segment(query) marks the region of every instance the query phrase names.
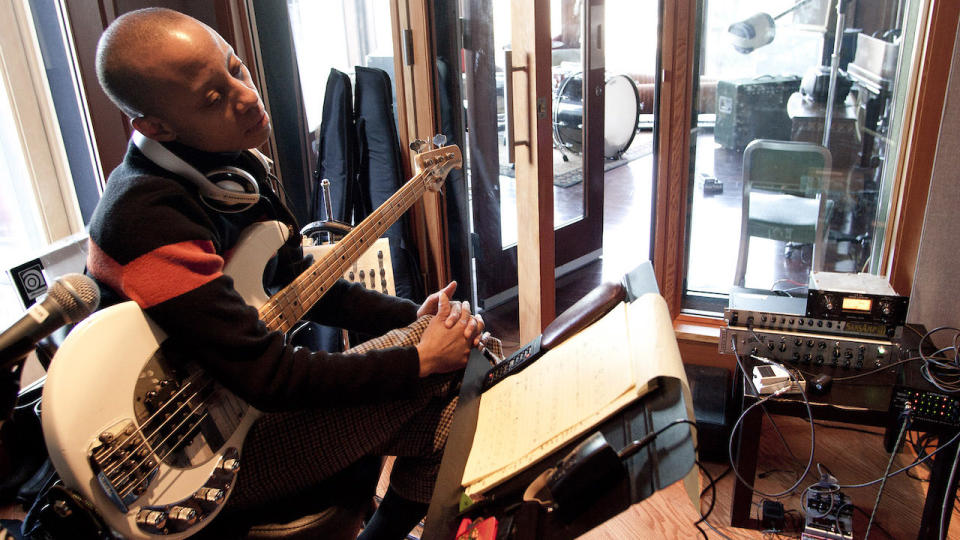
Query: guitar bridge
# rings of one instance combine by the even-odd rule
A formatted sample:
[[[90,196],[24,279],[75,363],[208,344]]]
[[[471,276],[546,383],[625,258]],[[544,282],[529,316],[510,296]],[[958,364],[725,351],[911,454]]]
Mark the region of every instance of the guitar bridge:
[[[89,461],[100,486],[111,501],[123,512],[127,512],[127,506],[136,500],[146,489],[156,474],[158,464],[149,445],[132,420],[125,420],[101,432],[97,441],[91,447],[88,454]]]

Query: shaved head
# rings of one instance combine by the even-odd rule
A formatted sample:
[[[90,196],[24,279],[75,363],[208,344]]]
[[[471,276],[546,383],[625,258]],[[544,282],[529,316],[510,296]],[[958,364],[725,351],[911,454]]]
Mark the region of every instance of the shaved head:
[[[156,96],[158,81],[142,68],[144,59],[155,53],[178,29],[188,25],[198,25],[209,29],[198,21],[179,12],[163,8],[145,8],[124,14],[111,23],[99,39],[96,56],[96,71],[99,82],[110,99],[126,114],[132,118],[153,113],[152,102]]]
[[[150,8],[130,12],[116,19],[104,32],[98,44],[96,63],[98,79],[110,99],[130,118],[132,127],[147,137],[161,142],[174,141],[207,152],[238,151],[261,146],[271,133],[269,117],[249,71],[230,44],[206,24],[181,13],[167,9]]]

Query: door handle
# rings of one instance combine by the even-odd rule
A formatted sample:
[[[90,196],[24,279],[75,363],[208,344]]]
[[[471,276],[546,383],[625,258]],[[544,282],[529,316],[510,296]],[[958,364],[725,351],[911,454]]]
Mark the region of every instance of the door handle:
[[[527,67],[514,68],[512,60],[512,50],[504,50],[505,67],[504,90],[505,97],[504,104],[506,117],[505,120],[505,130],[507,150],[507,162],[511,164],[515,163],[515,146],[520,145],[529,145],[529,141],[516,141],[515,137],[514,114],[512,105],[514,98],[513,82],[512,78],[514,72],[518,71],[527,72]]]

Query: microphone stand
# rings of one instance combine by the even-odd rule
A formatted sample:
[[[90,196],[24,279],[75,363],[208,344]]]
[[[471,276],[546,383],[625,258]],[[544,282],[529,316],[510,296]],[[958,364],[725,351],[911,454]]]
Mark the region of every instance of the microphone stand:
[[[20,381],[23,367],[27,354],[22,357],[5,363],[0,370],[0,425],[11,418],[15,406],[19,397]]]

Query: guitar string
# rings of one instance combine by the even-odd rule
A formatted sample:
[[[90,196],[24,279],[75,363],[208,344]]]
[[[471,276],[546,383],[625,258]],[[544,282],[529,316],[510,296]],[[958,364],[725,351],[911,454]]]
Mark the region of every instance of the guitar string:
[[[203,390],[213,381],[208,381],[208,383],[194,393],[188,398],[165,420],[164,424],[173,419],[185,408],[189,410],[176,426],[170,429],[169,433],[157,442],[154,436],[158,434],[162,426],[157,429],[149,438],[154,440],[149,441],[152,449],[149,455],[143,456],[140,461],[133,464],[130,471],[114,480],[117,485],[121,484],[125,480],[138,468],[151,459],[151,456],[156,455],[156,449],[160,448],[169,438],[182,428],[185,422],[189,421],[194,414],[203,407],[209,403],[211,394],[201,400],[192,409],[190,404],[193,399],[200,395]],[[144,440],[141,445],[145,444],[148,440]]]
[[[365,248],[364,244],[370,241],[370,233],[376,230],[383,220],[389,218],[392,223],[422,197],[425,191],[422,186],[424,173],[420,173],[410,181],[416,182],[410,192],[402,191],[393,203],[388,200],[384,206],[388,206],[384,213],[383,219],[366,225],[362,223],[349,233],[347,237],[353,235],[360,239],[356,242],[343,241],[337,246],[344,245],[343,249],[334,248],[326,258],[343,259],[348,256],[351,260]],[[322,295],[317,295],[316,299],[312,298],[316,292],[329,286],[326,281],[342,275],[342,271],[337,272],[336,263],[320,270],[320,276],[311,276],[312,272],[306,272],[297,278],[277,296],[278,300],[270,302],[261,313],[261,318],[271,329],[281,329],[280,325],[285,324],[294,317],[284,317],[290,302],[287,295],[303,290],[307,295],[308,302],[315,303]],[[299,294],[293,303],[303,305],[307,304]],[[308,282],[307,277],[313,277]],[[314,264],[321,264],[321,260]],[[281,322],[277,323],[278,318]]]
[[[362,223],[348,234],[360,238],[359,242],[343,241],[337,246],[344,246],[340,249],[334,248],[326,258],[340,259],[349,254],[351,260],[360,249],[364,242],[364,236],[369,241],[369,233],[382,223],[383,219],[391,218],[391,224],[418,199],[422,196],[423,190],[413,189],[408,193],[404,190],[394,203],[386,202],[387,211],[377,223],[371,222],[368,226]],[[282,317],[285,313],[276,314],[277,309],[283,310],[283,303],[289,305],[289,302],[283,302],[279,300],[287,300],[287,291],[299,291],[301,287],[311,296],[315,293],[317,288],[322,289],[328,286],[324,283],[331,278],[340,276],[343,272],[336,272],[336,265],[334,264],[320,270],[320,279],[324,286],[317,287],[316,276],[304,275],[295,279],[289,288],[284,290],[284,294],[278,295],[278,301],[273,302],[264,310],[262,317],[269,326],[277,325],[276,320]],[[420,182],[416,176],[412,181],[417,181],[412,187],[419,187]],[[403,210],[399,211],[395,208],[398,204],[403,205]],[[314,277],[308,281],[307,277]],[[288,317],[284,322],[292,318]],[[376,213],[370,216],[374,217]]]
[[[201,394],[213,381],[209,377],[204,384],[169,415],[164,420],[150,435],[143,437],[139,445],[130,452],[135,455],[144,445],[150,443],[151,447],[161,445],[163,441],[155,444],[153,440],[160,431],[169,422],[192,400]],[[114,464],[113,470],[108,471],[105,469],[103,474],[109,475],[114,473],[122,465],[122,461],[119,461]],[[143,461],[134,465],[138,468],[149,456],[144,456]],[[168,404],[173,402],[173,397],[164,404],[164,408]],[[206,397],[201,403],[205,403]]]
[[[384,218],[393,218],[392,222],[396,220],[395,216],[400,215],[404,212],[418,199],[423,195],[423,189],[412,189],[409,193],[405,193],[392,205],[390,207]],[[120,445],[116,446],[102,459],[106,460],[119,450],[125,444],[132,438],[137,435],[143,433],[143,428],[147,425],[183,392],[184,392],[191,383],[196,381],[189,381],[183,385],[180,390],[149,418],[136,430],[125,439]],[[135,455],[138,451],[164,427],[175,414],[181,411],[186,403],[198,395],[200,391],[208,385],[210,381],[202,388],[195,393],[155,429],[153,433],[144,437],[140,443],[131,453]],[[350,244],[340,253],[335,254],[341,256],[349,255],[351,259],[355,252],[359,252],[363,244],[363,240],[364,234],[368,233],[367,228],[375,228],[371,226],[369,227],[359,227],[352,232],[357,231],[357,236],[362,239],[356,244],[357,248]],[[146,456],[139,463],[124,475],[117,479],[110,482],[113,484],[119,485],[126,479],[150,457]],[[112,468],[105,468],[104,473],[108,478],[121,467],[122,462],[116,462]],[[332,276],[325,275],[330,273],[329,269],[321,271],[321,279],[325,280]],[[406,207],[399,212],[394,208],[398,203],[402,204]],[[314,288],[309,286],[305,287],[310,295],[315,294]],[[276,317],[274,316],[272,321],[268,322],[268,326],[271,327],[276,324]],[[168,435],[158,445],[162,444],[170,436]],[[148,473],[135,486],[142,482],[149,474]],[[180,426],[171,431],[172,435]],[[264,313],[269,313],[272,311],[268,310]],[[408,202],[412,198],[414,202]],[[121,498],[127,495],[122,494]],[[418,180],[415,176],[414,180]],[[126,490],[128,494],[130,490]]]
[[[322,295],[315,294],[323,291],[343,274],[337,271],[336,263],[327,268],[315,269],[304,274],[305,278],[291,283],[290,287],[286,289],[267,305],[261,313],[261,318],[270,328],[282,331],[287,331],[286,326],[306,312]],[[353,245],[344,245],[343,249],[331,251],[329,255],[320,260],[317,264],[322,264],[329,258],[335,261],[348,256],[352,259],[353,255]],[[363,236],[364,230],[358,230],[356,236],[361,240],[357,243],[362,246],[365,240]],[[290,312],[291,303],[294,306],[301,306],[301,313]],[[312,278],[308,282],[306,278]]]
[[[209,416],[209,412],[204,412],[199,420],[188,428],[176,443],[162,456],[157,458],[157,464],[143,474],[138,481],[124,488],[119,494],[121,499],[130,494],[133,489],[149,479],[150,475],[159,468],[160,464],[173,452],[177,450],[182,443],[190,437],[192,437],[191,433]],[[200,409],[200,405],[196,408],[192,409],[179,425],[157,445],[162,444],[196,414]],[[121,485],[123,481],[128,479],[131,473],[137,469],[132,469],[117,482],[117,485]],[[142,465],[150,459],[146,458],[136,465],[138,467]]]
[[[200,419],[190,427],[176,443],[172,445],[166,454],[158,459],[158,464],[142,476],[138,481],[124,489],[120,496],[121,499],[126,496],[134,489],[148,479],[151,474],[158,469],[160,465],[172,452],[176,451],[179,447],[202,422],[209,416],[209,412],[204,412]],[[422,197],[426,190],[422,188],[420,189],[410,190],[411,194],[403,193],[387,211],[385,217],[391,218],[391,225],[417,201]],[[343,251],[337,255],[341,257],[348,255],[352,258],[363,246],[364,242],[363,235],[370,232],[367,229],[377,230],[372,224],[368,227],[362,224],[351,233],[356,232],[360,240],[354,245],[347,245]],[[179,412],[211,382],[208,380],[206,384],[178,407],[176,411],[165,420],[151,435],[147,436],[133,452],[137,451],[155,435],[160,431],[173,415]],[[206,404],[206,398],[200,402],[196,408],[192,409],[176,427],[172,429],[170,433],[154,446],[158,447],[163,444],[187,422],[195,415],[200,408]],[[143,427],[149,423],[181,393],[194,381],[188,381],[177,393],[143,423]],[[147,456],[138,463],[115,483],[119,484],[124,481],[138,468],[151,457]],[[268,326],[276,324],[276,315],[273,313],[277,305],[272,303],[269,309],[264,310],[262,318],[265,319],[267,315],[273,317]],[[305,288],[310,295],[316,293],[317,288],[314,284],[318,283],[314,279]],[[121,445],[126,443],[134,436],[142,431],[142,427],[127,437]],[[331,271],[321,271],[321,276],[324,281],[333,276],[326,276]],[[113,449],[104,459],[113,455],[119,448],[119,446]],[[418,177],[427,175],[422,171],[413,180],[421,180]],[[343,272],[337,272],[332,275],[339,276]],[[119,463],[114,467],[114,471],[119,467]],[[399,204],[404,207],[398,210]],[[319,297],[311,302],[311,304],[320,298]],[[375,225],[380,225],[382,220]],[[324,288],[320,286],[320,291]],[[287,298],[284,294],[283,299]],[[389,226],[383,229],[389,229]],[[369,241],[369,235],[366,240]]]
[[[293,305],[311,305],[321,298],[324,290],[342,276],[342,270],[336,271],[336,264],[322,270],[319,284],[313,272],[306,272],[294,280],[292,284],[279,293],[276,300],[265,305],[260,316],[270,327],[285,331],[307,310],[303,310],[293,318],[287,311],[291,303],[288,295],[296,293],[297,297],[291,301]],[[442,180],[448,174],[449,170],[440,175],[430,170],[424,170],[417,174],[407,185],[414,185],[409,194],[402,189],[395,194],[397,200],[391,206],[389,198],[371,217],[383,207],[387,207],[385,218],[390,218],[391,225],[417,201],[421,199],[426,190],[425,183],[428,177]],[[355,259],[364,247],[364,235],[366,235],[366,242],[370,242],[370,233],[377,230],[383,220],[365,225],[368,220],[364,220],[348,237],[354,234],[361,239],[357,243],[340,241],[348,245],[343,250],[332,250],[330,258],[344,260],[348,254],[351,260]],[[455,158],[441,152],[437,164],[453,167],[450,162]],[[301,298],[299,293],[301,286],[309,295],[305,301]],[[383,231],[389,228],[389,224]]]
[[[204,420],[209,416],[209,412],[204,412],[202,415],[183,435],[163,456],[157,459],[157,464],[148,471],[137,481],[124,489],[119,495],[121,500],[132,492],[138,486],[142,484],[149,479],[151,474],[155,471],[159,469],[161,463],[175,451],[179,448],[179,447],[188,437],[192,437],[191,432],[201,425]],[[195,414],[199,409],[199,407],[192,410],[190,414],[184,421]]]
[[[127,444],[133,437],[142,434],[144,428],[156,418],[174,399],[187,390],[189,386],[196,382],[196,380],[204,376],[202,372],[190,376],[184,383],[179,390],[151,415],[136,429],[130,434],[120,443],[115,445],[106,455],[100,459],[104,460],[108,459],[123,446]]]
[[[268,303],[261,312],[261,319],[274,329],[285,331],[284,325],[292,325],[291,320],[300,316],[305,310],[295,317],[283,317],[288,314],[284,309],[291,305],[287,294],[298,292],[299,288],[306,279],[306,272],[291,284],[277,295],[277,301]],[[419,190],[411,190],[412,193],[406,193],[403,188],[395,194],[397,201],[392,206],[387,204],[390,200],[384,203],[373,215],[383,207],[388,206],[389,213],[387,217],[391,217],[391,223],[410,208],[415,202],[421,198],[426,189],[424,185],[427,177],[431,177],[442,180],[448,174],[449,170],[440,175],[429,169],[420,172],[404,186],[413,184]],[[447,150],[438,154],[436,165],[446,164],[443,167],[452,167],[459,164],[450,164],[455,158],[454,147],[444,147],[437,150]],[[352,232],[348,236],[356,231],[361,236],[370,232],[368,229],[372,228],[376,231],[376,227],[363,225],[367,220],[365,220]],[[307,287],[313,286],[313,290],[309,291],[311,294],[316,293],[318,288],[321,292],[328,284],[319,287],[315,286],[316,282],[315,279],[308,282]],[[336,272],[331,275],[326,275],[330,271],[326,271],[321,275],[324,282],[333,277],[339,278],[339,275],[343,272]],[[338,258],[342,258],[345,253],[352,247],[352,245],[340,252],[334,251]],[[319,294],[316,298],[308,301],[312,304],[317,301],[322,294]],[[403,207],[398,210],[396,203],[401,203]],[[294,299],[292,303],[297,306],[298,299]],[[278,308],[284,311],[278,314],[275,313]],[[281,323],[277,323],[277,319],[281,319]],[[356,253],[350,255],[352,259]],[[428,166],[432,169],[434,164]],[[379,221],[375,225],[380,226]]]

